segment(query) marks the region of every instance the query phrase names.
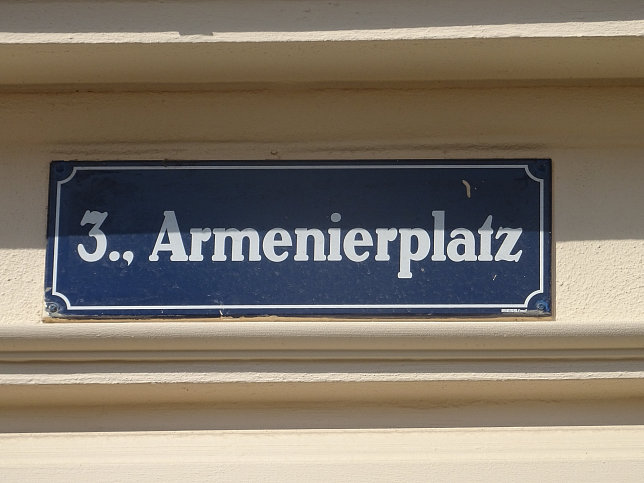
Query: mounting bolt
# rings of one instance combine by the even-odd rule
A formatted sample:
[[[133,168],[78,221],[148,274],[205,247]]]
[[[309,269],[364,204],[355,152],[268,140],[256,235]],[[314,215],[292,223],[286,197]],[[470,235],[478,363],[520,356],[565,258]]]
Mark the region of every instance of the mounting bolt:
[[[537,310],[542,311],[547,311],[548,309],[548,304],[544,301],[538,301],[536,304],[536,306]]]
[[[60,308],[58,304],[52,302],[48,302],[47,304],[46,302],[46,309],[48,313],[53,314],[58,312]]]

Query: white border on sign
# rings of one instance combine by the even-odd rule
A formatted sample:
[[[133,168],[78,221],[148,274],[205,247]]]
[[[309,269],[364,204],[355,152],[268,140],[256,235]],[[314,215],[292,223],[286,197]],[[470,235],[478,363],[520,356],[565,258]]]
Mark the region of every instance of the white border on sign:
[[[529,301],[536,295],[544,292],[544,180],[533,175],[526,164],[473,165],[376,165],[358,164],[360,165],[301,165],[243,166],[225,165],[203,166],[75,166],[70,175],[57,183],[52,284],[52,294],[64,300],[68,310],[217,310],[274,309],[437,309],[464,308],[483,308],[516,309],[527,308]],[[137,306],[125,305],[113,306],[74,306],[65,295],[57,291],[58,241],[61,186],[70,181],[78,171],[99,170],[166,170],[171,169],[194,170],[278,170],[355,169],[455,169],[524,169],[527,175],[540,184],[540,284],[539,288],[528,295],[523,304],[341,304],[311,305],[284,304],[266,305],[145,305]]]

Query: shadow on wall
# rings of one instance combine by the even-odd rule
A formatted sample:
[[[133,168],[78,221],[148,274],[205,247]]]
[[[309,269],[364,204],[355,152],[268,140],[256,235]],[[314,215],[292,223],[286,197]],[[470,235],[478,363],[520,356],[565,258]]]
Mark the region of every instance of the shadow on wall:
[[[577,161],[553,159],[553,238],[555,242],[578,240],[644,240],[644,221],[639,210],[644,204],[644,192],[641,188],[641,181],[644,177],[644,162],[627,156],[607,160],[604,155],[598,155],[597,158]],[[48,186],[49,160],[17,163],[5,157],[0,162],[0,225],[2,229],[0,236],[0,248],[19,249],[44,249],[46,242],[46,213]]]
[[[644,240],[644,217],[641,212],[644,202],[644,191],[638,186],[644,178],[644,164],[641,160],[625,157],[607,160],[602,153],[578,163],[553,162],[553,236],[556,241],[581,240],[618,240],[623,239]]]
[[[394,2],[383,0],[365,2],[360,0],[340,1],[276,1],[242,0],[233,2],[183,1],[156,2],[134,1],[127,2],[105,1],[78,2],[74,1],[4,2],[0,8],[0,31],[15,33],[57,33],[178,32],[183,35],[209,35],[225,32],[294,32],[392,29],[427,27],[582,22],[639,20],[644,18],[644,3],[637,1],[607,2],[603,0],[593,0],[566,2],[547,0],[536,2],[529,0],[492,0],[461,2],[442,0],[427,2],[408,0]]]
[[[351,406],[347,403],[327,403],[323,406],[297,404],[286,408],[264,406],[260,408],[238,404],[233,407],[192,404],[136,407],[138,405],[118,406],[78,407],[72,411],[64,407],[32,407],[27,411],[17,408],[4,408],[0,416],[0,429],[4,432],[135,431],[308,429],[447,428],[490,427],[587,426],[642,425],[641,400],[594,400],[590,402],[568,401],[497,403],[479,403],[465,402],[424,407],[411,404],[398,406],[385,404],[366,406]]]

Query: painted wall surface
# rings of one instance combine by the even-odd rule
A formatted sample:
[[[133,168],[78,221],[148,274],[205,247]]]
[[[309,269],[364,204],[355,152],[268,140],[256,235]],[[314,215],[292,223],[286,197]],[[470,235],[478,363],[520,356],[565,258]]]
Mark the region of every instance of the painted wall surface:
[[[639,87],[523,87],[519,88],[274,90],[205,92],[2,94],[0,126],[1,217],[0,286],[2,327],[41,326],[48,168],[51,159],[122,160],[153,159],[336,159],[466,157],[552,157],[554,177],[553,214],[555,313],[552,321],[495,323],[514,326],[515,334],[548,333],[562,326],[577,325],[583,330],[621,331],[625,322],[640,328],[644,322],[644,221],[642,217],[644,168],[641,136],[644,90]],[[288,446],[305,437],[323,455],[330,448],[306,428],[342,429],[330,444],[354,448],[350,428],[464,426],[533,426],[642,424],[642,367],[597,362],[571,369],[570,361],[547,366],[523,362],[520,369],[443,361],[441,377],[434,366],[409,367],[410,362],[381,360],[375,365],[342,365],[335,354],[320,364],[245,362],[151,362],[143,368],[124,357],[105,366],[97,362],[23,362],[48,357],[31,353],[4,364],[5,407],[0,422],[6,431],[37,432],[84,431],[215,430],[230,429],[263,431],[267,439],[275,431],[289,427],[305,433],[280,433],[288,442],[280,454],[292,453]],[[419,478],[431,463],[422,451],[415,464],[393,456],[385,433],[375,437],[371,458],[383,451],[391,457],[386,471]],[[231,454],[221,474],[263,478],[268,470],[262,462],[281,457],[277,449],[249,466],[234,464],[240,456]],[[444,388],[462,376],[461,385],[502,377],[506,383],[492,388]],[[278,384],[286,396],[239,390],[239,385]],[[534,465],[559,477],[572,470],[566,456],[550,470],[543,460]],[[629,448],[628,465],[617,466],[627,478],[643,463]],[[309,464],[281,467],[276,475],[307,476]],[[530,463],[517,463],[499,469],[515,476],[530,474]],[[555,386],[535,385],[532,393],[510,373],[518,370],[529,385],[542,377]],[[150,324],[141,333],[164,334],[180,323]],[[586,392],[556,384],[573,379],[595,384]],[[147,440],[152,455],[157,444],[171,444],[178,432]],[[598,462],[581,466],[596,476],[595,466],[611,458],[598,449],[592,456]],[[368,336],[376,321],[355,325],[352,337]],[[337,458],[328,452],[321,474],[331,478]],[[245,433],[215,434],[230,444],[243,444]],[[358,475],[366,468],[353,464],[336,466],[338,473]],[[427,322],[405,330],[431,334],[438,322]],[[3,460],[14,477],[24,473],[17,460]],[[465,457],[460,439],[452,447],[454,463]],[[172,480],[175,470],[160,470],[156,460],[145,460],[160,474]],[[461,322],[461,333],[476,328],[481,335],[481,322]],[[208,452],[202,455],[200,476],[209,475]],[[57,460],[56,470],[63,480],[69,471]],[[630,381],[628,390],[611,382],[614,378]],[[622,459],[626,453],[609,445],[608,452]],[[453,465],[443,462],[439,474],[447,476]],[[430,452],[434,444],[421,438],[417,443]],[[287,331],[311,332],[295,323]],[[616,358],[639,356],[638,348]],[[44,437],[36,445],[60,444]],[[199,444],[186,434],[182,444]],[[127,335],[125,324],[111,331]],[[576,450],[583,451],[587,444],[577,439]],[[488,322],[488,334],[500,329]],[[84,359],[69,352],[62,358]],[[400,386],[383,390],[383,382]],[[468,459],[471,472],[480,467]],[[11,437],[1,443],[12,448]]]
[[[639,143],[644,110],[642,87],[597,87],[575,88],[537,87],[533,88],[441,89],[329,89],[298,91],[273,90],[184,93],[121,93],[1,94],[2,176],[3,234],[2,295],[10,295],[0,315],[2,324],[39,324],[41,319],[48,167],[50,160],[224,159],[322,159],[551,157],[553,161],[553,237],[555,244],[555,320],[570,322],[640,320],[644,317],[642,268],[644,224],[640,212],[644,200],[640,184],[644,171]]]
[[[0,251],[0,472],[9,480],[68,481],[72,478],[128,481],[152,475],[158,479],[281,481],[424,481],[428,479],[640,481],[644,462],[644,146],[644,19],[641,2],[505,2],[439,2],[353,2],[248,2],[0,2]],[[345,320],[77,323],[42,322],[49,161],[55,160],[362,160],[391,158],[551,158],[553,171],[553,317],[547,320]]]

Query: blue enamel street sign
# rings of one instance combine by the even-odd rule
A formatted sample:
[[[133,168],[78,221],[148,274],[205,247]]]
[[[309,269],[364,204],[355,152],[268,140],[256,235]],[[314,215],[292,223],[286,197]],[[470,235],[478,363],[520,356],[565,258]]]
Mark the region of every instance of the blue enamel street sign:
[[[50,317],[75,318],[136,318],[250,316],[488,315],[535,316],[550,314],[551,172],[550,160],[392,161],[310,162],[55,162],[51,164],[45,304]]]

